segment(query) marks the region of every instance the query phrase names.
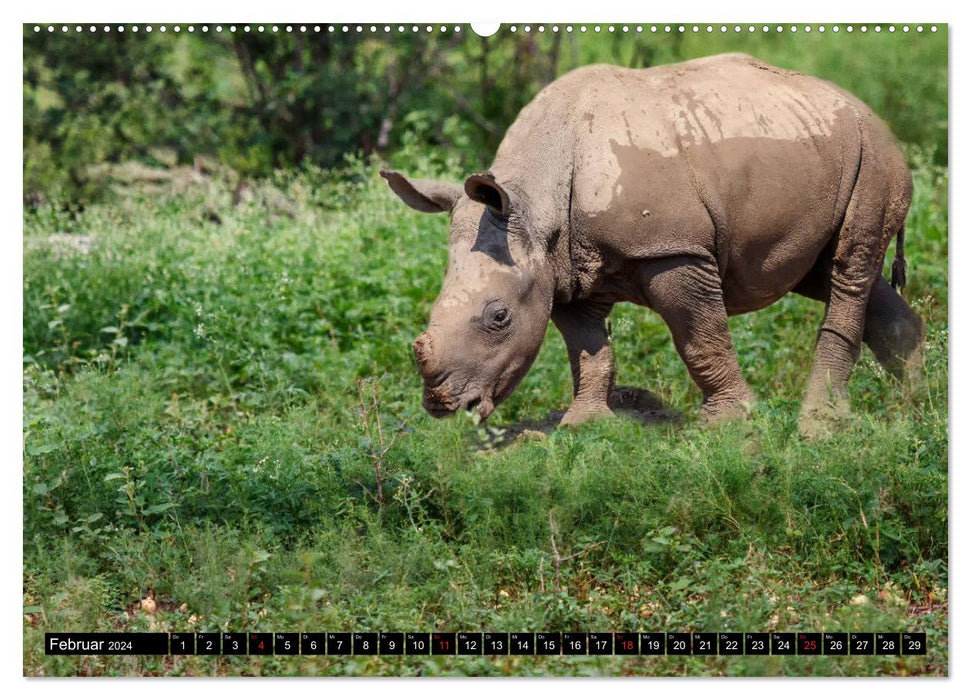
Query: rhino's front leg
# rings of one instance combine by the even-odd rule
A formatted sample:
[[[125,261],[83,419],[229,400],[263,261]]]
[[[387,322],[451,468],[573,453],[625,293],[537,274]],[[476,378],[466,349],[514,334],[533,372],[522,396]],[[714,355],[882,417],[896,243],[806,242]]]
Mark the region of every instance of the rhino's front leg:
[[[642,269],[648,302],[669,327],[677,350],[693,379],[703,393],[702,417],[710,421],[744,416],[755,397],[743,379],[731,338],[718,268],[714,261],[691,256],[658,259],[646,263]]]
[[[573,377],[574,391],[573,402],[561,421],[561,425],[575,425],[594,418],[613,415],[607,403],[614,385],[615,369],[613,354],[609,344],[606,320],[612,305],[607,303],[582,302],[574,304],[554,306],[552,320],[564,338],[567,348]]]

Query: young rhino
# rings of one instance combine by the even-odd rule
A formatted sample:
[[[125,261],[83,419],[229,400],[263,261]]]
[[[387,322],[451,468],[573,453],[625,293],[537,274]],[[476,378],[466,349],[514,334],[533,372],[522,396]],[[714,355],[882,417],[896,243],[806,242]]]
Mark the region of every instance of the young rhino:
[[[792,291],[826,303],[800,420],[803,435],[825,435],[832,421],[849,413],[846,381],[865,341],[885,368],[898,377],[919,362],[923,323],[894,289],[904,283],[903,226],[913,188],[906,162],[886,127],[858,100],[828,82],[770,66],[744,55],[730,54],[642,70],[597,65],[569,72],[539,93],[509,128],[489,172],[470,176],[462,186],[382,172],[393,191],[414,210],[451,214],[448,269],[427,330],[413,344],[425,385],[424,406],[435,417],[472,408],[484,419],[515,389],[538,353],[549,318],[565,337],[574,381],[574,401],[562,421],[568,425],[607,413],[615,372],[605,321],[614,303],[627,301],[651,307],[667,323],[677,350],[704,397],[702,416],[712,420],[742,413],[754,396],[743,379],[726,322],[728,316],[762,309]],[[897,236],[892,288],[880,275],[887,246]]]

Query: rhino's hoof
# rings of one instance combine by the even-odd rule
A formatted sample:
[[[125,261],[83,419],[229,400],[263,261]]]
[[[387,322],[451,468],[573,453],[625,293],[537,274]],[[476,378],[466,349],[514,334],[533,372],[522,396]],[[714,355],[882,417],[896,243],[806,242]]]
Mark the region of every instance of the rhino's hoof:
[[[834,436],[836,432],[836,425],[833,421],[814,416],[804,416],[800,418],[798,425],[798,434],[801,439],[809,441],[818,441],[828,439]]]
[[[560,426],[574,426],[595,420],[614,417],[615,415],[611,409],[606,406],[596,407],[580,407],[572,406],[563,417],[560,422]]]
[[[709,423],[717,423],[734,420],[746,420],[750,415],[755,403],[754,394],[748,393],[744,397],[736,398],[728,398],[720,400],[710,399],[704,403],[701,412],[702,419]]]

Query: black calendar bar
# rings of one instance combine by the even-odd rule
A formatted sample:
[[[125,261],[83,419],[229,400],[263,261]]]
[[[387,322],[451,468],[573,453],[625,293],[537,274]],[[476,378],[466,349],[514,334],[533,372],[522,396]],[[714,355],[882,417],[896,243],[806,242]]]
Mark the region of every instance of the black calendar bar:
[[[278,632],[273,635],[274,651],[274,655],[299,655],[300,634],[294,633],[282,633]]]
[[[382,656],[405,655],[485,656],[512,655],[548,656],[583,655],[731,656],[736,655],[827,655],[906,656],[927,654],[926,632],[771,632],[718,632],[589,632],[488,633],[476,632],[445,633],[347,632],[264,632],[82,633],[45,633],[45,655],[307,655],[365,655]]]
[[[823,652],[827,655],[848,655],[849,643],[848,634],[844,632],[827,632],[823,634]]]
[[[563,633],[563,655],[588,655],[588,637],[587,633]]]
[[[273,648],[273,637],[272,633],[250,633],[248,637],[248,646],[250,655],[272,655],[274,651]]]
[[[636,633],[625,633],[619,632],[614,634],[614,655],[637,655],[639,652],[639,635]]]
[[[327,635],[324,633],[302,633],[300,636],[300,653],[303,655],[322,655],[326,654],[326,649]]]
[[[546,655],[555,656],[560,655],[561,647],[561,635],[558,633],[536,633],[536,649],[535,653],[538,655]]]
[[[217,632],[196,633],[196,654],[201,655],[221,655],[221,634]],[[178,653],[176,647],[173,647],[173,654]]]
[[[456,654],[457,642],[457,633],[432,633],[431,650],[432,655],[443,655],[450,656]]]
[[[193,633],[171,633],[170,638],[171,655],[196,655],[196,635]]]
[[[723,632],[718,634],[718,655],[743,655],[744,651],[744,637],[742,633]]]
[[[590,655],[613,655],[613,645],[614,637],[613,633],[599,632],[601,633],[589,633],[589,651]]]
[[[802,655],[821,655],[823,647],[822,633],[799,633],[797,637],[797,654]]]
[[[378,643],[380,655],[401,655],[405,652],[404,633],[394,633],[384,632],[379,635]]]
[[[405,634],[405,654],[410,655],[419,655],[426,656],[431,653],[431,633],[422,633],[414,632]]]
[[[483,637],[482,633],[458,633],[457,638],[457,649],[459,655],[482,655],[484,647],[483,644]]]
[[[484,653],[488,655],[509,655],[509,633],[485,633],[483,637]]]
[[[45,655],[169,655],[169,633],[79,633],[45,633]]]

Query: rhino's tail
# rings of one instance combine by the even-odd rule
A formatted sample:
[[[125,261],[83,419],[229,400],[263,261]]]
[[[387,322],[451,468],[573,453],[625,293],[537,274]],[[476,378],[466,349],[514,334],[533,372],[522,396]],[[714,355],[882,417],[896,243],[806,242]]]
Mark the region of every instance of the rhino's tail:
[[[896,251],[894,260],[892,264],[891,277],[891,286],[896,290],[902,289],[906,283],[906,262],[904,252],[905,228],[902,224],[897,234],[896,241]]]

